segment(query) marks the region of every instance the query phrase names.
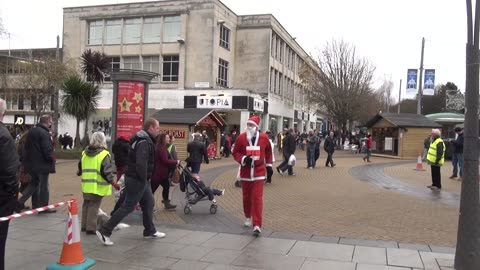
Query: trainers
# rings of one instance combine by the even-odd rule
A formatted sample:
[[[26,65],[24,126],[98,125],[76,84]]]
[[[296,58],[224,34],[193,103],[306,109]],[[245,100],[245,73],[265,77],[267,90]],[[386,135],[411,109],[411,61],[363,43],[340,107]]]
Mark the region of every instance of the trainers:
[[[453,179],[457,177],[456,175],[453,175],[448,178]]]
[[[252,225],[252,221],[251,218],[246,218],[246,220],[245,220],[243,225],[245,226],[243,227],[250,227]]]
[[[211,202],[214,204],[218,203],[217,202],[216,199],[213,199]]]
[[[99,231],[97,229],[96,234],[98,238],[103,244],[103,245],[107,246],[111,246],[115,243],[110,240],[110,237],[106,236]]]
[[[164,238],[166,235],[167,234],[157,231],[156,232],[150,235],[144,236],[144,239],[162,238]]]
[[[261,232],[261,230],[259,226],[254,226],[253,233],[258,236]]]
[[[219,196],[223,196],[225,193],[225,189],[222,189],[221,191],[221,195]]]
[[[283,173],[278,166],[277,168],[276,168],[278,173],[281,175],[283,175]]]
[[[431,189],[431,188],[435,186],[432,185],[429,185],[426,187]]]

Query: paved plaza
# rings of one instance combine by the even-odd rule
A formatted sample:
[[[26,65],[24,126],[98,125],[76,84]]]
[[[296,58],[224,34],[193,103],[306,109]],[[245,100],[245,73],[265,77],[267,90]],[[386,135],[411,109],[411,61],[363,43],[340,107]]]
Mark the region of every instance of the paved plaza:
[[[216,160],[202,166],[201,174],[204,181],[216,187],[226,189],[226,195],[218,199],[219,209],[216,215],[209,214],[209,202],[202,202],[193,206],[191,215],[183,214],[184,194],[174,187],[171,196],[173,203],[177,204],[177,211],[169,212],[163,210],[159,193],[155,196],[157,200],[155,219],[159,230],[167,232],[167,238],[147,241],[141,238],[141,213],[133,213],[125,220],[133,227],[114,233],[112,239],[116,244],[112,247],[103,247],[94,236],[81,235],[85,254],[97,260],[97,269],[357,269],[452,269],[458,219],[458,203],[461,182],[450,180],[451,165],[447,162],[442,171],[443,190],[438,193],[425,188],[430,182],[429,168],[422,172],[415,171],[415,162],[373,157],[373,163],[363,163],[361,156],[338,152],[335,168],[325,168],[322,157],[314,170],[306,170],[306,160],[300,159],[295,169],[296,177],[274,175],[273,183],[265,186],[264,197],[264,226],[261,238],[253,238],[250,231],[241,226],[243,215],[241,199],[241,189],[233,186],[238,167],[232,159]],[[57,260],[61,249],[65,226],[66,210],[62,209],[56,214],[45,216],[31,216],[12,221],[7,248],[7,269],[39,269]],[[57,174],[51,176],[51,202],[65,201],[75,194],[81,205],[80,179],[75,175],[76,161],[62,161],[57,166]],[[113,207],[113,195],[102,202],[102,208],[108,213]]]

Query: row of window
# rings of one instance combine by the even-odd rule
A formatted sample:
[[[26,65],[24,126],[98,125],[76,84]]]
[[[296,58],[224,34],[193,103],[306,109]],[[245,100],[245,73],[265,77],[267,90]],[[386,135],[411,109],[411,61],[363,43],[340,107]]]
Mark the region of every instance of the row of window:
[[[292,70],[298,69],[300,62],[303,62],[298,56],[292,48],[278,35],[272,31],[271,46],[271,57],[272,57],[283,64],[289,69]]]
[[[131,69],[148,71],[158,73],[162,75],[160,77],[162,82],[178,82],[179,72],[179,55],[162,55],[164,56],[155,55],[153,56],[134,56],[114,57],[110,57],[110,68],[113,70],[122,68],[123,69]],[[152,81],[158,82],[158,77]],[[109,76],[104,80],[110,81]]]
[[[270,86],[270,92],[280,95],[282,95],[286,98],[292,100],[293,100],[294,96],[294,89],[295,87],[299,87],[293,80],[288,77],[283,75],[282,72],[279,71],[273,68],[271,68],[270,75],[270,83],[269,88]]]
[[[103,44],[112,45],[120,44],[159,43],[162,36],[162,42],[175,42],[181,37],[181,25],[180,16],[168,16],[164,17],[127,18],[122,19],[100,20],[89,21],[88,44],[91,45],[99,45]],[[163,29],[163,36],[161,34]]]
[[[12,91],[7,93],[4,92],[0,93],[0,98],[6,100],[7,110],[15,110],[34,111],[38,109],[49,110],[54,110],[54,95],[45,96],[20,93],[17,91]]]

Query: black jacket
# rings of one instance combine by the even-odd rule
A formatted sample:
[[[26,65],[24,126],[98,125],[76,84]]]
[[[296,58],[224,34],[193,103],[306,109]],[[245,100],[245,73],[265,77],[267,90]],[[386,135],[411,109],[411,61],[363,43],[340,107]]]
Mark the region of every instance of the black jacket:
[[[141,130],[132,137],[130,141],[130,150],[128,156],[128,160],[127,169],[125,174],[127,177],[131,177],[143,182],[145,182],[150,179],[151,179],[154,168],[154,159],[155,149],[153,140],[149,134],[145,131]]]
[[[37,124],[35,127],[28,131],[28,139],[25,144],[24,153],[22,159],[23,164],[26,172],[41,173],[55,173],[55,163],[53,155],[53,145],[52,141],[51,136],[48,129],[41,124]]]
[[[20,164],[18,155],[16,150],[15,143],[10,133],[1,121],[0,124],[0,165],[0,189],[2,193],[5,192],[16,195],[18,191],[18,183],[17,176],[19,169]]]
[[[294,154],[296,149],[296,143],[295,138],[293,134],[289,134],[285,136],[283,140],[283,152],[284,156],[290,157],[289,156]]]
[[[335,140],[329,136],[328,136],[325,141],[324,144],[324,150],[328,153],[333,153],[335,150]]]
[[[130,142],[123,138],[118,138],[115,142],[112,147],[112,152],[114,156],[115,164],[117,168],[120,167],[126,166],[128,163],[128,155],[130,147]]]
[[[455,141],[453,141],[454,147],[454,153],[463,153],[464,145],[464,135],[462,132],[461,135],[460,133]]]
[[[187,152],[189,153],[189,157],[187,159],[188,162],[201,163],[204,159],[208,164],[208,157],[207,150],[204,143],[200,141],[196,140],[195,140],[187,144]]]

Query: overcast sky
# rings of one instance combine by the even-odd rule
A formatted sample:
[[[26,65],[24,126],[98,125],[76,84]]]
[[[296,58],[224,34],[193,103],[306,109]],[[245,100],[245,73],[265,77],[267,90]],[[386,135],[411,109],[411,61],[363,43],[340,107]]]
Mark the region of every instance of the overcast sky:
[[[438,0],[406,0],[400,1],[379,0],[222,0],[226,5],[238,15],[272,13],[287,30],[307,52],[316,55],[327,41],[342,39],[356,46],[358,54],[371,60],[376,66],[376,85],[379,85],[385,76],[395,82],[395,92],[398,97],[399,79],[403,80],[402,97],[405,97],[405,82],[408,68],[419,68],[420,64],[421,38],[426,37],[424,67],[436,69],[436,84],[452,81],[464,91],[465,75],[466,10],[464,1]],[[4,26],[11,35],[10,48],[30,48],[55,47],[57,35],[62,35],[62,8],[66,7],[115,3],[140,2],[132,0],[3,0],[0,9]],[[9,49],[8,39],[2,39],[0,43],[0,49]]]

